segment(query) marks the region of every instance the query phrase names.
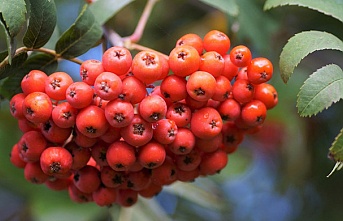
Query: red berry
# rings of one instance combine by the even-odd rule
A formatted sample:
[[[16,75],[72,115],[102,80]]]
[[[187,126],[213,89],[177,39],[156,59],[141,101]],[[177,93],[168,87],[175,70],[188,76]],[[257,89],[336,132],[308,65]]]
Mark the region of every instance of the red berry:
[[[228,36],[224,33],[220,31],[216,30],[211,30],[204,36],[203,41],[204,49],[207,51],[215,51],[222,55],[223,56],[227,53],[230,47],[230,40]]]
[[[130,51],[125,48],[116,46],[110,48],[105,51],[102,57],[102,63],[104,70],[110,72],[114,73],[118,75],[123,75],[127,73],[131,67],[132,61],[132,57]]]
[[[174,74],[181,77],[185,77],[191,74],[199,69],[200,61],[200,56],[198,52],[194,47],[187,45],[183,45],[175,48],[170,52],[169,57],[169,67]]]

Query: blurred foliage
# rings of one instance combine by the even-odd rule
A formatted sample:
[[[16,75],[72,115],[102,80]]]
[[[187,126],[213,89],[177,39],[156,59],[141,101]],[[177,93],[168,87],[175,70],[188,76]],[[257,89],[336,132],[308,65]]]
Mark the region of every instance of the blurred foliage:
[[[140,200],[138,204],[131,208],[100,208],[92,204],[76,204],[70,201],[67,192],[54,192],[42,185],[37,186],[29,183],[23,178],[23,171],[12,166],[9,161],[9,151],[21,136],[15,119],[9,114],[8,101],[1,102],[0,115],[0,220],[67,220],[79,221],[124,220],[160,220],[167,217],[171,220],[232,220],[236,221],[257,220],[303,220],[318,221],[322,220],[339,221],[343,216],[343,199],[340,189],[343,185],[343,175],[340,171],[326,178],[334,163],[326,157],[330,144],[340,129],[343,122],[341,115],[343,104],[339,103],[335,104],[328,110],[310,119],[299,118],[296,107],[297,92],[307,77],[320,67],[332,62],[342,65],[342,57],[334,51],[324,51],[316,52],[302,61],[287,85],[282,82],[277,64],[283,47],[294,34],[304,30],[316,30],[330,32],[342,40],[343,34],[340,21],[309,9],[293,6],[288,6],[263,12],[264,0],[236,0],[239,15],[233,16],[197,0],[160,0],[155,6],[149,19],[140,44],[168,54],[175,45],[176,39],[187,33],[193,32],[202,36],[211,29],[218,29],[228,34],[232,42],[232,47],[241,44],[247,45],[252,51],[254,56],[263,56],[269,58],[275,65],[275,72],[272,82],[279,94],[279,105],[268,113],[266,125],[259,134],[248,136],[237,151],[229,157],[228,166],[219,174],[205,179],[201,178],[192,184],[182,185],[177,184],[169,187],[152,200]],[[122,36],[131,35],[147,1],[132,1],[106,22],[106,26],[111,27]],[[53,48],[60,34],[67,30],[78,16],[74,11],[79,11],[83,4],[83,0],[56,0],[57,25],[51,39],[45,47]],[[58,70],[66,71],[76,77],[78,73],[78,66],[67,61],[59,63]],[[83,59],[93,58],[100,59],[102,47],[96,47],[78,58]],[[0,51],[6,51],[6,33],[0,28]]]

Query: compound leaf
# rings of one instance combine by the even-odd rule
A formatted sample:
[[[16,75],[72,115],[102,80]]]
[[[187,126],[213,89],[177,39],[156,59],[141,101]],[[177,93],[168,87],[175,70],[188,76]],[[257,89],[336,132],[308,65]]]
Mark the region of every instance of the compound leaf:
[[[56,25],[57,20],[56,13],[56,8],[55,4],[53,0],[30,0],[30,11],[29,24],[23,40],[24,45],[29,48],[39,48],[45,45],[49,40],[53,32]]]
[[[310,0],[267,0],[264,6],[264,10],[268,10],[275,7],[287,5],[295,5],[309,8],[320,12],[333,17],[343,22],[343,1],[341,0],[330,0],[326,1]]]
[[[239,8],[235,0],[199,0],[202,2],[218,9],[229,15],[233,16],[237,16],[239,12]]]
[[[343,90],[343,73],[342,69],[338,66],[334,64],[330,64],[319,69],[310,76],[304,83],[299,92],[297,102],[298,111],[301,116],[308,116],[315,115],[325,109],[326,109],[334,103],[340,100],[343,96],[342,92]]]
[[[120,0],[122,1],[114,0],[100,0],[102,1],[97,1],[91,4],[89,8],[91,8],[90,9],[96,17],[97,22],[102,25],[104,24],[119,11],[124,7],[130,3],[134,1],[132,0]]]
[[[59,40],[57,41],[55,49],[58,54],[65,58],[71,58],[76,57],[83,54],[89,50],[90,48],[94,47],[102,35],[102,28],[96,20],[93,14],[89,9],[86,4],[82,9],[78,17],[75,22],[67,31],[63,33]]]
[[[306,31],[297,34],[289,39],[287,43],[284,47],[280,55],[279,63],[281,76],[284,82],[287,83],[295,68],[299,64],[301,60],[311,53],[320,50],[328,49],[335,50],[339,50],[343,52],[343,43],[340,39],[333,35],[329,33],[320,31]]]

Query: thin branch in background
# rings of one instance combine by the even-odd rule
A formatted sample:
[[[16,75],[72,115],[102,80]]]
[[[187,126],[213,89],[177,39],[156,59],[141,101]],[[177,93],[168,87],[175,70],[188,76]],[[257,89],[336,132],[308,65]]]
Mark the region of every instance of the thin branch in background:
[[[128,40],[135,43],[139,41],[141,38],[143,34],[144,30],[146,26],[147,21],[151,14],[152,10],[154,6],[158,0],[148,0],[147,4],[146,4],[142,14],[139,20],[135,30],[133,34],[129,36],[124,38],[124,42]]]

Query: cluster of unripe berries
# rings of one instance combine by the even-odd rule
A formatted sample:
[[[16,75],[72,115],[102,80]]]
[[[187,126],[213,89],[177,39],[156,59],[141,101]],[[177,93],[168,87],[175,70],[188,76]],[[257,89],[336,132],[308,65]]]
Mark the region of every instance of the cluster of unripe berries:
[[[213,29],[202,38],[195,34],[186,34],[178,40],[175,47],[168,56],[152,51],[140,51],[134,56],[124,47],[111,47],[105,51],[101,60],[85,60],[80,67],[80,81],[75,82],[66,72],[56,72],[48,75],[38,70],[32,70],[21,81],[22,93],[16,94],[10,101],[10,110],[13,116],[18,119],[19,127],[23,134],[19,141],[13,146],[10,159],[15,166],[24,169],[24,177],[32,183],[43,184],[54,190],[68,190],[71,199],[77,202],[86,202],[93,201],[102,207],[116,203],[123,206],[131,206],[136,202],[138,196],[152,197],[161,191],[164,185],[168,185],[176,181],[192,181],[200,176],[214,175],[227,165],[229,154],[235,151],[246,133],[254,133],[260,128],[266,117],[267,110],[273,108],[278,102],[277,92],[273,86],[267,83],[273,75],[273,66],[269,60],[261,57],[253,58],[249,49],[242,45],[230,49],[230,40],[226,34]]]

